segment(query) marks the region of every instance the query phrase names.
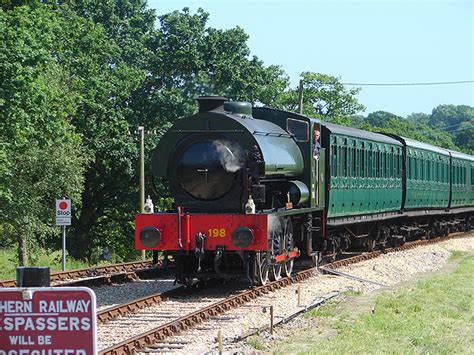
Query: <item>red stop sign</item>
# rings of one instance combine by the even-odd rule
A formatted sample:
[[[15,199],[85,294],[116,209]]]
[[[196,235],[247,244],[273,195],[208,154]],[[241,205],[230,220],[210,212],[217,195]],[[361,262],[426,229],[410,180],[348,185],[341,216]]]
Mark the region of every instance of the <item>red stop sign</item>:
[[[68,203],[64,201],[63,201],[59,203],[59,208],[62,210],[64,210],[68,208]]]

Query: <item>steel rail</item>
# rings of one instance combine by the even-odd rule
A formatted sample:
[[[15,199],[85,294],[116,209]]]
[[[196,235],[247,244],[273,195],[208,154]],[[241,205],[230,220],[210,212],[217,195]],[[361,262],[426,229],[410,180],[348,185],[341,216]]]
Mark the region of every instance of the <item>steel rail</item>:
[[[137,312],[138,310],[153,306],[169,299],[193,295],[195,296],[199,292],[207,290],[214,287],[222,285],[220,281],[216,279],[213,279],[206,282],[199,282],[194,285],[196,286],[191,288],[180,286],[171,290],[146,296],[126,303],[107,308],[97,312],[97,320],[98,324],[103,324],[122,316]]]
[[[99,351],[100,355],[108,355],[131,354],[135,351],[139,351],[158,342],[162,341],[166,338],[180,333],[199,324],[208,320],[212,317],[219,315],[268,293],[295,283],[298,283],[320,273],[317,266],[312,268],[298,272],[294,276],[282,278],[281,280],[271,282],[266,285],[247,290],[184,316],[126,340],[110,347]],[[383,252],[377,251],[359,255],[325,265],[325,268],[330,268],[332,269],[356,263],[377,257],[383,253],[395,252],[414,248],[418,246],[437,243],[443,241],[465,235],[463,231],[447,237],[437,238],[418,241],[408,242],[401,246],[387,249]]]
[[[72,270],[68,271],[51,273],[50,278],[50,283],[58,283],[76,279],[95,277],[133,271],[140,269],[146,269],[152,267],[153,265],[151,261],[139,261],[137,262],[129,262],[117,264]],[[16,279],[11,279],[9,280],[0,280],[0,287],[16,287]]]
[[[133,313],[141,309],[156,305],[168,299],[184,295],[187,293],[191,293],[191,289],[186,288],[183,286],[162,293],[158,293],[151,295],[145,297],[122,304],[101,310],[102,311],[97,312],[97,320],[98,324],[103,324],[114,319],[127,314]]]
[[[338,276],[342,276],[348,278],[364,283],[369,283],[383,287],[387,287],[389,285],[366,279],[362,278],[352,275],[345,273],[339,272],[332,269],[321,267],[317,267],[320,271],[334,274]]]

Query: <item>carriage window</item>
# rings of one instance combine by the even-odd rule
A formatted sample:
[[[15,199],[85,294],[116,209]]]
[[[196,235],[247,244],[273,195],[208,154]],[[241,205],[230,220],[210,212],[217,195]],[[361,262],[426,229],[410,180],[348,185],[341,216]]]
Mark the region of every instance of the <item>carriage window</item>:
[[[366,151],[366,156],[367,160],[368,168],[366,175],[366,177],[372,177],[372,156],[371,151],[367,150]]]
[[[337,170],[336,176],[339,177],[341,173],[341,166],[340,168],[341,160],[341,148],[340,146],[336,146],[337,156],[337,163],[336,172]]]
[[[341,171],[341,175],[342,177],[346,177],[347,175],[346,169],[347,167],[347,147],[342,147],[341,165],[342,170]]]
[[[401,173],[400,169],[401,163],[401,156],[399,151],[397,151],[396,158],[396,170],[395,175],[398,179],[400,177]]]
[[[309,126],[308,122],[307,122],[300,120],[289,118],[287,120],[287,131],[292,134],[295,140],[299,142],[307,142],[309,139]]]
[[[379,172],[380,166],[379,155],[378,151],[375,151],[374,154],[375,166],[374,168],[375,172],[374,177],[379,177]]]
[[[388,176],[389,178],[393,178],[394,169],[393,164],[393,153],[390,151],[386,153],[387,155],[387,166]]]
[[[427,174],[426,176],[427,168],[427,162],[423,157],[422,164],[422,180],[427,180]]]
[[[347,168],[346,172],[348,177],[352,176],[351,175],[352,158],[352,148],[348,147],[346,147],[347,157]]]
[[[407,179],[411,179],[412,178],[411,171],[411,167],[412,159],[413,158],[409,157],[406,159],[408,160],[407,169],[408,170],[407,173]]]
[[[386,152],[384,151],[382,152],[381,153],[381,161],[382,173],[382,177],[386,178],[387,177],[387,167]]]
[[[351,176],[357,177],[355,176],[360,176],[360,173],[358,173],[358,158],[357,160],[359,153],[360,155],[360,150],[356,148],[351,149],[353,150],[353,175]]]
[[[416,158],[414,158],[414,180],[418,180],[419,174],[419,160]]]
[[[352,156],[352,148],[350,147],[349,147],[345,149],[347,149],[347,176],[349,177],[353,176],[352,171],[352,165],[353,161]]]

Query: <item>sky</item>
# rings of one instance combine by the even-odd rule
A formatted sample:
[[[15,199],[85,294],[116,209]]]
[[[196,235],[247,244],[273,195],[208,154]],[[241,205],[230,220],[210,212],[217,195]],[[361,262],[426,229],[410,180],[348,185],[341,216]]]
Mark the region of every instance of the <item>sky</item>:
[[[148,5],[159,15],[189,7],[193,14],[200,7],[210,14],[208,26],[223,29],[228,29],[239,26],[249,35],[248,45],[252,55],[256,55],[267,65],[280,65],[289,76],[293,87],[298,85],[300,72],[309,71],[337,76],[344,83],[424,83],[462,81],[474,81],[474,0],[436,0],[400,1],[296,0],[149,0]],[[358,96],[359,102],[368,107],[363,114],[381,110],[404,116],[416,112],[431,113],[432,109],[441,104],[467,105],[474,106],[474,82],[465,84],[416,86],[361,86],[362,90]]]

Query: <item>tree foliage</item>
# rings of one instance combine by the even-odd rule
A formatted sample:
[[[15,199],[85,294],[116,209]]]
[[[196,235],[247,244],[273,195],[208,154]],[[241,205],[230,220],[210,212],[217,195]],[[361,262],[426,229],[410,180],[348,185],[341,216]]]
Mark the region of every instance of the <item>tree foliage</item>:
[[[428,124],[432,127],[443,130],[453,136],[454,141],[457,147],[468,153],[474,153],[474,107],[463,105],[440,105],[433,109]]]
[[[80,204],[80,193],[82,189],[84,166],[87,161],[87,155],[81,144],[81,140],[71,123],[74,112],[74,103],[67,86],[68,76],[55,59],[53,48],[56,41],[56,34],[69,24],[59,13],[51,11],[46,5],[32,9],[25,7],[16,7],[10,11],[0,11],[0,26],[3,40],[0,49],[0,118],[0,157],[1,161],[0,178],[1,187],[0,224],[4,232],[3,237],[13,242],[19,242],[20,264],[26,264],[28,260],[27,248],[58,233],[53,227],[54,199],[62,196],[68,196]]]
[[[287,85],[288,79],[280,67],[276,66],[265,67],[262,61],[255,57],[250,57],[250,51],[246,43],[248,36],[240,27],[224,30],[207,27],[208,15],[201,8],[195,14],[191,14],[188,8],[181,10],[158,17],[158,27],[151,42],[151,55],[147,78],[142,88],[136,94],[135,108],[148,126],[155,127],[167,122],[173,122],[180,117],[194,113],[196,108],[195,98],[201,95],[221,95],[237,100],[271,102]]]
[[[404,118],[385,111],[379,111],[368,114],[367,117],[359,116],[351,116],[351,122],[352,125],[362,129],[392,133],[444,148],[457,150],[469,153],[474,153],[474,108],[463,105],[441,105],[433,109],[432,114],[418,113],[413,113]]]
[[[360,88],[355,88],[348,90],[340,82],[339,78],[324,74],[309,72],[303,72],[300,77],[303,82],[303,114],[312,117],[318,117],[324,120],[337,123],[345,124],[349,124],[349,116],[357,113],[366,109],[363,105],[359,103],[356,97],[360,91]],[[295,112],[298,110],[299,94],[299,88],[294,88],[282,93],[276,104],[279,108]]]

